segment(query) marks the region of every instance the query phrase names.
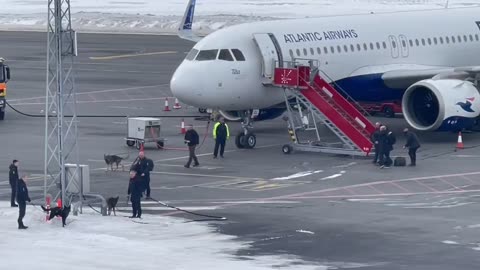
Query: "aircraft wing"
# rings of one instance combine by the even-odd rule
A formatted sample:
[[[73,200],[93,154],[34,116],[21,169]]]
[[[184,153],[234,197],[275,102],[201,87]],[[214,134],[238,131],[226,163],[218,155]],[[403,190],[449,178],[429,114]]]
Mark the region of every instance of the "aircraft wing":
[[[480,66],[471,66],[467,67],[458,67],[454,68],[450,67],[433,67],[422,69],[412,68],[414,69],[400,69],[387,71],[383,73],[382,78],[386,86],[390,88],[397,89],[405,89],[417,82],[426,79],[454,79],[465,80],[469,78],[473,78],[480,77]]]
[[[195,6],[196,0],[189,0],[185,13],[181,22],[178,29],[178,35],[180,38],[196,42],[200,41],[202,38],[198,36],[192,31],[192,27],[194,15]]]

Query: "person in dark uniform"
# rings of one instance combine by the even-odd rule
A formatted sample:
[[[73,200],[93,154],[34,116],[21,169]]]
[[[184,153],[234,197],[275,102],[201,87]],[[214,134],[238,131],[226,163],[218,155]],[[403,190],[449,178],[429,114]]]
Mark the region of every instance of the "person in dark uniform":
[[[17,188],[17,183],[19,178],[18,175],[18,171],[19,161],[17,160],[13,160],[13,161],[9,168],[9,182],[11,189],[11,207],[18,207],[17,203],[16,205],[15,203]]]
[[[406,143],[403,148],[407,148],[409,149],[408,153],[410,157],[411,162],[408,166],[416,166],[416,153],[420,145],[418,138],[416,134],[408,130],[406,127],[403,131],[406,138]]]
[[[375,130],[372,134],[371,139],[371,141],[374,147],[374,158],[372,162],[372,163],[376,165],[378,164],[380,160],[379,156],[380,150],[379,139],[381,122],[376,122],[375,125]]]
[[[396,142],[396,138],[393,132],[388,130],[386,126],[384,126],[384,132],[385,136],[383,140],[383,163],[381,168],[389,168],[392,164],[393,162],[390,156],[390,152],[393,150],[393,146]]]
[[[145,155],[143,151],[141,151],[136,161],[135,162],[135,171],[137,171],[137,176],[141,176],[144,186],[144,192],[146,189],[146,196],[148,200],[150,197],[151,192],[150,183],[150,171],[152,171],[154,167],[154,162],[150,159],[145,157]]]
[[[27,178],[25,175],[24,177],[20,178],[17,183],[17,190],[16,197],[19,209],[18,225],[18,229],[27,229],[28,227],[23,224],[23,219],[26,213],[26,201],[31,202],[31,200],[28,193],[28,189],[26,184]]]
[[[193,125],[189,125],[188,127],[188,131],[186,133],[184,138],[185,142],[188,146],[189,150],[189,159],[186,165],[183,166],[186,168],[190,168],[190,166],[193,159],[194,162],[194,167],[199,166],[199,163],[195,153],[196,146],[199,144],[199,136],[197,132],[193,129]]]
[[[217,158],[218,154],[219,146],[220,148],[220,157],[222,157],[223,158],[225,147],[226,142],[229,138],[229,128],[227,124],[225,123],[225,119],[224,117],[220,117],[219,121],[214,125],[213,132],[213,136],[215,140],[214,157],[215,158]]]
[[[138,176],[137,172],[133,170],[131,171],[130,172],[130,177],[128,189],[128,195],[130,196],[130,200],[132,204],[132,216],[129,218],[141,218],[142,211],[141,206],[141,200],[142,194],[144,190],[143,180],[142,180],[141,176]]]

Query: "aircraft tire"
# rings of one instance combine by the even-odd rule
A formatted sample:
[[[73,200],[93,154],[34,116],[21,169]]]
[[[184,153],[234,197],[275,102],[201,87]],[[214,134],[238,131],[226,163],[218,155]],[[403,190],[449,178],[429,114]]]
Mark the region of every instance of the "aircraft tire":
[[[245,148],[252,149],[256,146],[256,136],[253,134],[248,134],[246,137],[245,144]]]
[[[245,148],[245,141],[246,143],[244,132],[239,132],[235,138],[235,143],[237,147],[237,148],[241,149]]]

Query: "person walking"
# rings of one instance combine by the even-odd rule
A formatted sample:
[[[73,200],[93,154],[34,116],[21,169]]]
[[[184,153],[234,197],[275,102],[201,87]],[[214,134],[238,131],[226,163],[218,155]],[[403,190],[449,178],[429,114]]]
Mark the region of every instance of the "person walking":
[[[15,203],[17,188],[17,183],[19,179],[18,175],[18,171],[19,161],[17,160],[13,160],[13,161],[9,168],[9,182],[11,189],[11,207],[18,207],[17,203],[16,205]]]
[[[393,132],[388,130],[386,126],[384,126],[384,133],[386,134],[383,141],[384,144],[383,149],[383,161],[382,168],[389,168],[392,164],[393,162],[390,156],[391,151],[393,150],[393,146],[396,142],[396,138]]]
[[[137,173],[135,170],[131,170],[130,173],[130,177],[128,189],[128,195],[132,204],[132,216],[129,218],[141,218],[142,213],[141,204],[141,200],[142,194],[144,190],[143,180],[142,180],[140,175],[139,177]]]
[[[220,157],[223,158],[224,156],[225,145],[227,140],[229,139],[229,135],[230,135],[228,126],[225,122],[225,118],[224,117],[220,117],[219,121],[214,125],[213,132],[213,136],[215,140],[215,146],[213,156],[214,154],[214,158],[217,158],[218,154],[219,146],[220,148]]]
[[[416,166],[416,153],[420,145],[417,135],[409,130],[410,129],[406,128],[403,131],[404,135],[406,138],[406,143],[403,148],[408,148],[408,153],[411,161],[409,165],[410,166]]]
[[[29,196],[28,189],[26,184],[27,178],[27,176],[24,176],[18,180],[17,185],[17,190],[16,199],[18,204],[19,210],[19,216],[17,221],[18,223],[18,229],[27,229],[28,227],[23,224],[23,218],[25,217],[26,211],[26,201],[31,202],[31,200]]]
[[[381,123],[380,122],[376,122],[375,125],[375,130],[372,134],[371,139],[371,141],[374,147],[374,158],[372,162],[373,164],[378,165],[380,159],[379,156],[380,150],[379,139]]]
[[[144,153],[145,152],[141,151],[136,161],[135,162],[135,167],[134,165],[135,171],[136,171],[138,176],[140,176],[143,181],[144,189],[143,191],[146,192],[146,198],[149,199],[150,197],[151,192],[150,183],[150,173],[153,169],[154,168],[154,164],[152,160],[148,158],[146,158]]]
[[[199,163],[195,153],[196,148],[199,143],[199,136],[197,132],[193,129],[193,125],[189,125],[186,133],[184,138],[185,142],[188,146],[189,150],[189,158],[187,164],[184,165],[185,168],[190,168],[190,167],[192,160],[194,161],[194,165],[192,166],[196,167],[199,166]]]

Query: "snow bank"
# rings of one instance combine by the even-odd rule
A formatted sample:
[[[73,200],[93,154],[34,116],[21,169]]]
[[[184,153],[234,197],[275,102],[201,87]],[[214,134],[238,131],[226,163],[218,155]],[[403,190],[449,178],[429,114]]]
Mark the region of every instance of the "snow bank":
[[[246,22],[272,19],[313,17],[336,14],[348,14],[391,11],[421,9],[442,8],[445,4],[446,0],[197,0],[196,16],[194,23],[194,28],[197,32],[205,34],[226,26]],[[117,1],[93,0],[71,0],[74,26],[77,31],[118,32],[171,33],[175,32],[188,0],[139,0]],[[0,29],[31,30],[46,30],[47,1],[43,0],[0,0]],[[480,0],[450,0],[451,7],[476,5],[480,4]]]
[[[70,216],[68,222],[72,222],[67,227],[61,228],[61,220],[56,220],[46,223],[44,213],[29,205],[24,223],[30,227],[26,230],[18,230],[16,222],[18,209],[7,207],[0,207],[0,231],[2,232],[0,244],[1,255],[0,260],[1,269],[23,269],[46,270],[66,269],[75,270],[127,270],[138,269],[147,270],[170,269],[206,269],[252,270],[271,269],[276,266],[283,266],[282,269],[313,269],[320,270],[328,268],[321,266],[299,265],[297,259],[277,256],[244,257],[238,258],[233,255],[237,250],[247,247],[247,243],[236,241],[234,237],[216,233],[212,227],[198,223],[185,223],[185,220],[168,217],[145,215],[144,224],[134,223],[128,218],[117,216],[104,217],[93,213],[87,213],[76,217]],[[7,201],[0,204],[8,205]]]

